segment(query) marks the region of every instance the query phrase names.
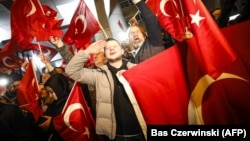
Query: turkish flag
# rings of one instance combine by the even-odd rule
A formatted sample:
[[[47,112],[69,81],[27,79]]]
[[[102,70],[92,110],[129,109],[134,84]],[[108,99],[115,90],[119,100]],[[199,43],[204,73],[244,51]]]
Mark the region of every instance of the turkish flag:
[[[46,19],[46,18],[40,5],[40,1],[38,0],[15,0],[12,5],[11,8],[11,37],[17,36],[19,40],[17,43],[22,45],[22,47],[24,47],[30,43],[33,39],[34,37],[38,35],[38,32],[39,28],[42,28],[43,24]]]
[[[23,108],[31,112],[36,120],[39,119],[37,118],[43,115],[42,107],[41,109],[40,103],[39,90],[38,83],[36,75],[32,61],[30,59],[30,61],[24,75],[23,76],[18,87],[17,93],[17,97],[18,105]]]
[[[155,13],[162,28],[168,32],[173,38],[180,42],[183,41],[185,28],[183,17],[181,10],[180,5],[178,0],[166,0],[168,1],[160,0],[147,0],[147,2],[146,2],[150,9]]]
[[[192,32],[194,36],[189,47],[191,48],[194,55],[200,67],[204,73],[209,75],[214,78],[218,77],[223,71],[225,67],[232,63],[236,58],[236,54],[224,36],[216,23],[207,9],[204,5],[202,1],[198,0],[191,1],[189,0],[182,0],[182,2],[187,21],[188,26],[188,30]]]
[[[249,102],[250,96],[250,62],[249,57],[250,47],[250,39],[249,41],[250,31],[249,27],[250,25],[250,20],[236,25],[232,25],[222,29],[222,33],[236,52],[238,57],[235,61],[223,69],[219,77],[213,78],[208,75],[201,70],[195,57],[193,52],[189,51],[187,59],[188,73],[188,77],[191,94],[188,113],[189,113],[189,124],[202,124],[213,125],[217,124],[230,125],[244,125],[250,123],[250,106]]]
[[[39,34],[36,35],[37,40],[40,41],[45,41],[50,40],[50,36],[61,37],[63,36],[63,33],[61,29],[61,25],[63,21],[63,19],[58,19],[57,16],[57,12],[53,9],[50,7],[46,5],[42,5],[42,10],[43,8],[44,14],[46,19],[43,22],[41,26],[40,24],[40,29],[38,26],[37,31]]]
[[[2,58],[0,62],[0,68],[20,68],[24,62],[24,59],[17,57],[19,56],[14,55],[10,55],[8,56],[2,56]]]
[[[159,125],[182,124],[187,124],[188,122],[187,108],[188,106],[189,95],[187,87],[181,59],[178,47],[175,45],[155,56],[145,61],[130,69],[123,73],[124,78],[126,79],[127,83],[122,82],[124,86],[127,93],[130,93],[128,87],[132,89],[133,94],[137,101],[146,123],[149,125]]]
[[[23,46],[20,44],[24,43],[19,39],[22,39],[23,38],[21,34],[20,36],[12,36],[10,40],[6,43],[0,52],[0,58],[2,61],[3,57],[8,56],[14,55],[16,52],[21,51],[22,51]],[[28,43],[26,42],[25,44],[27,45]]]
[[[69,140],[80,141],[101,141],[102,139],[100,136],[96,135],[95,130],[95,122],[88,106],[87,105],[86,101],[84,98],[81,86],[81,84],[77,82],[75,82],[67,101],[61,114],[53,118],[53,124],[58,133],[60,134],[63,139],[69,141]]]
[[[32,51],[38,56],[39,56],[41,52],[40,51],[40,47],[41,49],[41,50],[44,55],[49,61],[53,59],[53,57],[59,52],[54,48],[42,45],[41,44],[39,49],[39,46],[36,44],[30,44],[26,51],[30,50],[34,50]]]
[[[89,44],[91,41],[91,39],[94,35],[96,33],[100,30],[100,28],[99,24],[92,13],[91,12],[84,1],[85,0],[80,0],[79,4],[72,18],[68,29],[63,38],[63,41],[68,44],[70,45],[75,44],[76,49],[79,50],[81,47],[81,49],[85,49]]]
[[[21,51],[31,43],[33,39],[37,34],[37,30],[38,28],[39,29],[43,26],[38,26],[37,24],[41,25],[45,19],[43,15],[42,9],[40,7],[40,2],[37,0],[16,0],[12,2],[10,16],[11,34],[11,38],[8,42],[3,48],[3,49],[0,53],[0,54],[4,54],[5,56],[12,55],[18,51]],[[35,27],[37,28],[36,30]]]

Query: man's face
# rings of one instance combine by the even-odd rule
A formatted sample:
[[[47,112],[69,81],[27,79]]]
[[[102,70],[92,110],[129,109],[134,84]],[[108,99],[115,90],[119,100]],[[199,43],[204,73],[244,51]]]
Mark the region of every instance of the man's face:
[[[19,85],[20,81],[15,81],[11,83],[8,89],[9,89],[10,92],[12,92],[16,93]]]
[[[42,82],[44,83],[52,76],[48,73],[43,73],[42,76]]]
[[[145,40],[145,37],[144,37],[142,32],[140,28],[137,26],[131,26],[129,32],[129,41],[131,42],[135,49],[139,48]]]
[[[110,61],[115,61],[121,59],[122,59],[123,51],[123,50],[120,44],[113,40],[109,41],[108,41],[105,48],[105,54],[106,58]]]
[[[40,91],[40,93],[41,99],[44,105],[47,105],[52,103],[53,101],[53,99],[52,99],[44,88],[43,87]]]

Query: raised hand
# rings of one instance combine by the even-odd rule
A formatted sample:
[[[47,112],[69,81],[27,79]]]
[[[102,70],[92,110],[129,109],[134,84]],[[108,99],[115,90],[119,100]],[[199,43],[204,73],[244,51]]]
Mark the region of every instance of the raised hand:
[[[106,45],[106,41],[102,40],[99,40],[93,43],[84,50],[89,54],[97,54],[103,50]]]

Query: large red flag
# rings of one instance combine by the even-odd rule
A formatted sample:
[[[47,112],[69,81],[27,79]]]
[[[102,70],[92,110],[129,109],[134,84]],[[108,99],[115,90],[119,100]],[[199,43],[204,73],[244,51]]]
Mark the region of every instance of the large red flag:
[[[145,61],[130,69],[123,73],[123,76],[127,79],[127,84],[122,82],[125,87],[127,92],[131,95],[135,95],[135,97],[138,103],[144,118],[147,124],[152,125],[159,125],[182,124],[187,124],[188,122],[187,110],[189,97],[184,73],[178,47],[176,46],[172,46],[163,52]],[[131,87],[133,94],[129,91],[128,87]]]
[[[11,38],[0,53],[3,54],[7,55],[11,55],[18,51],[21,51],[31,43],[33,39],[36,35],[42,35],[37,32],[42,28],[43,24],[46,19],[43,13],[42,9],[38,0],[15,0],[11,6],[11,20],[10,25],[11,23]]]
[[[42,5],[42,9],[46,18],[41,24],[41,21],[36,21],[38,26],[36,28],[38,34],[36,34],[36,37],[38,41],[46,41],[50,39],[50,36],[61,37],[62,37],[63,33],[61,29],[61,25],[63,21],[63,19],[58,19],[57,16],[57,12],[53,9],[50,7],[46,5]]]
[[[219,77],[215,79],[200,70],[199,65],[197,65],[197,61],[192,52],[189,52],[187,60],[188,72],[189,84],[191,92],[191,96],[189,106],[189,123],[192,124],[230,124],[230,125],[234,124],[241,125],[250,123],[250,106],[249,102],[250,96],[250,62],[249,57],[250,47],[250,39],[249,41],[250,31],[249,27],[250,25],[250,21],[230,26],[222,29],[222,33],[223,33],[230,44],[236,51],[238,56],[236,60],[225,68]]]
[[[70,94],[62,112],[63,113],[59,115],[55,117],[54,116],[53,123],[55,128],[64,140],[71,141],[69,140],[80,141],[101,141],[102,138],[95,133],[95,122],[88,106],[84,98],[81,86],[81,84],[77,82],[75,82],[75,83]]]
[[[184,37],[184,31],[185,27],[181,9],[180,5],[178,0],[155,0],[147,0],[147,4],[151,10],[155,13],[162,28],[168,32],[173,38],[180,42],[183,41]]]
[[[17,99],[19,106],[31,112],[36,120],[41,116],[44,114],[40,105],[40,101],[39,92],[38,82],[34,68],[32,61],[30,61],[24,75],[23,76],[18,87],[17,94]]]
[[[40,5],[40,1],[38,0],[15,0],[12,5],[11,8],[11,37],[18,36],[16,37],[20,40],[16,43],[21,45],[21,47],[24,47],[30,43],[37,34],[37,30],[42,27],[42,25],[46,19],[42,9]]]
[[[80,0],[79,4],[72,18],[68,29],[63,38],[63,41],[68,44],[70,45],[74,44],[78,51],[80,48],[84,49],[91,43],[91,39],[94,35],[96,33],[100,30],[100,28],[99,24],[92,13],[91,12],[84,1],[85,0]]]
[[[194,35],[190,46],[202,71],[207,74],[214,78],[218,77],[222,73],[223,69],[236,60],[236,55],[232,48],[211,16],[211,15],[201,0],[192,0],[194,1],[186,0],[181,0],[182,5],[184,9],[187,21],[187,26],[189,31],[191,31]]]
[[[9,42],[4,48],[5,53],[13,54],[17,51],[21,51],[25,49],[32,41],[36,36],[38,41],[45,41],[49,40],[51,35],[60,37],[63,34],[60,28],[62,21],[57,19],[56,18],[55,10],[52,9],[47,6],[42,7],[39,0],[15,0],[12,5],[11,8],[11,38]],[[8,50],[9,52],[5,51]]]

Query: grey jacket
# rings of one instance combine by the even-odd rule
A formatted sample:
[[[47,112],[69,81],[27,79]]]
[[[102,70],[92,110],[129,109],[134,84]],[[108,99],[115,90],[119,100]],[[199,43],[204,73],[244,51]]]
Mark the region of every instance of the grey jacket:
[[[96,69],[85,68],[83,65],[89,58],[89,54],[88,56],[84,51],[85,50],[79,50],[73,57],[67,65],[65,70],[67,75],[74,80],[79,82],[81,83],[95,85],[96,87],[96,133],[98,134],[107,135],[110,139],[114,139],[116,134],[116,123],[114,109],[113,105],[114,85],[113,79],[111,73],[106,65],[104,65]],[[127,66],[129,68],[133,67],[136,64],[128,63]],[[147,126],[143,125],[142,130],[146,131],[145,127]],[[135,105],[133,102],[133,107],[136,106],[138,110],[138,105]],[[140,121],[142,118],[138,118],[140,123]],[[137,111],[138,111],[134,108],[137,113]]]

